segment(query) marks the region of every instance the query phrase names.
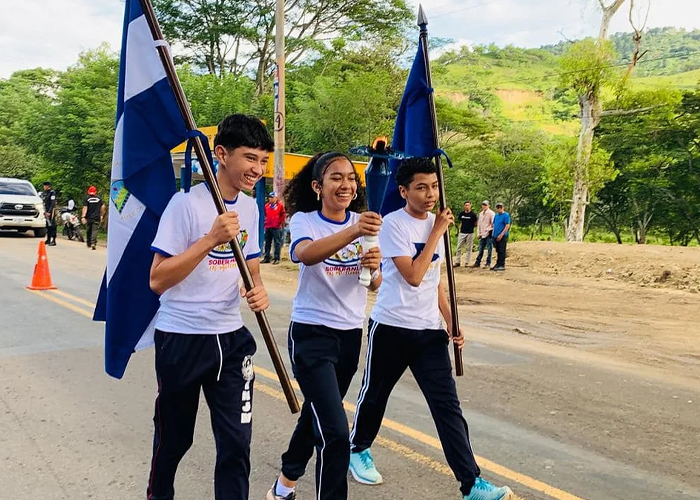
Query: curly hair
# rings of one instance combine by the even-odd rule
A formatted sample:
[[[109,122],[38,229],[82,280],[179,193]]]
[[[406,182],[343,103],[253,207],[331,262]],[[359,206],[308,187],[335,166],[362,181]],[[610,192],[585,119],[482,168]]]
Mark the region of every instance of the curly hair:
[[[437,173],[437,168],[432,159],[427,157],[415,157],[403,160],[396,172],[396,179],[397,185],[402,186],[407,189],[416,174],[428,174]]]
[[[354,164],[345,154],[333,152],[315,154],[305,165],[289,182],[284,192],[285,208],[290,216],[297,212],[311,212],[322,209],[322,200],[318,200],[316,192],[312,189],[312,181],[316,180],[322,186],[323,177],[327,169],[333,161],[339,158],[343,158],[348,160],[357,174]],[[358,175],[357,180],[357,196],[350,204],[347,210],[357,212],[366,211],[366,200],[365,189]]]

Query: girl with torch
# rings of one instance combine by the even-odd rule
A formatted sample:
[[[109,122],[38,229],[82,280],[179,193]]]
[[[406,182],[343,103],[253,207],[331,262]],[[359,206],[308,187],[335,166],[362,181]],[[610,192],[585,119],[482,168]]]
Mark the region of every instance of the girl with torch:
[[[376,291],[382,280],[380,269],[381,255],[378,247],[363,251],[364,238],[378,236],[383,219],[375,212],[358,213],[365,206],[365,193],[353,164],[348,157],[340,153],[331,152],[314,156],[290,182],[285,193],[286,205],[292,217],[290,223],[291,240],[290,259],[300,265],[298,290],[294,299],[289,334],[289,350],[294,374],[305,397],[300,417],[290,440],[289,448],[282,456],[281,474],[267,493],[267,500],[291,500],[295,498],[294,485],[303,474],[315,448],[317,453],[316,474],[317,499],[347,499],[347,473],[350,455],[348,424],[342,401],[358,366],[368,289],[357,284],[361,266],[370,272],[368,288]]]

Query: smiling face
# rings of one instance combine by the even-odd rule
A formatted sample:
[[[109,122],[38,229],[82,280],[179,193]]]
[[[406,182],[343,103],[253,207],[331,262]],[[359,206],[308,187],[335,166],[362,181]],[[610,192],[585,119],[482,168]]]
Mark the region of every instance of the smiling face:
[[[436,173],[416,173],[407,188],[400,186],[399,189],[402,197],[406,199],[409,210],[415,214],[424,214],[433,210],[438,199],[439,191],[437,177]]]
[[[357,175],[351,162],[347,158],[339,157],[331,162],[325,170],[321,185],[317,181],[313,181],[312,186],[315,192],[320,193],[324,210],[331,212],[338,212],[347,210],[351,203],[357,191],[358,186]]]
[[[219,180],[225,182],[231,187],[239,191],[250,191],[265,172],[270,154],[265,150],[241,146],[229,151],[224,147],[220,145],[215,148],[216,157],[219,161]]]

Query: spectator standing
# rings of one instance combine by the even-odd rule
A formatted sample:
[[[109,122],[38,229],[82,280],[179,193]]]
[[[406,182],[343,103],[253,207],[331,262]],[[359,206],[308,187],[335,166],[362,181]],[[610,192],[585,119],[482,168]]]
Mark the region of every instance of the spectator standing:
[[[264,234],[265,244],[265,253],[262,263],[267,263],[271,262],[270,255],[271,248],[274,241],[274,257],[273,264],[279,264],[282,242],[282,229],[285,223],[286,215],[282,202],[278,200],[276,193],[273,191],[268,196],[269,201],[265,206]]]
[[[483,256],[484,250],[487,250],[486,268],[490,267],[491,263],[493,244],[493,223],[495,214],[490,208],[489,200],[484,200],[482,203],[482,209],[479,215],[477,225],[477,230],[479,241],[479,249],[475,264],[472,266],[476,268],[480,267]]]
[[[87,191],[87,196],[84,198],[81,219],[81,223],[86,225],[86,242],[89,249],[96,250],[97,235],[99,227],[103,220],[106,210],[106,208],[102,200],[97,194],[97,190],[95,186],[90,186]]]
[[[461,223],[459,231],[457,246],[456,250],[454,267],[460,267],[462,251],[466,248],[466,262],[465,266],[468,266],[470,261],[473,247],[474,231],[478,218],[476,214],[472,209],[471,202],[465,202],[463,211],[459,214],[458,218]]]
[[[503,203],[497,203],[496,207],[497,212],[494,218],[493,227],[493,234],[497,255],[497,260],[496,265],[491,269],[494,271],[505,271],[506,250],[510,226],[511,228],[511,218],[509,213],[505,211]]]

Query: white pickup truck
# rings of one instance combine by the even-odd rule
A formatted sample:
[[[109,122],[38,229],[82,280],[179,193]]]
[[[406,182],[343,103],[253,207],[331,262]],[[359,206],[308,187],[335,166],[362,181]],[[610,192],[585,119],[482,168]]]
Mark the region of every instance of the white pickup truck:
[[[44,214],[44,205],[33,185],[28,181],[24,180],[0,177],[0,230],[13,230],[23,233],[31,229],[36,237],[46,237],[46,220]]]

